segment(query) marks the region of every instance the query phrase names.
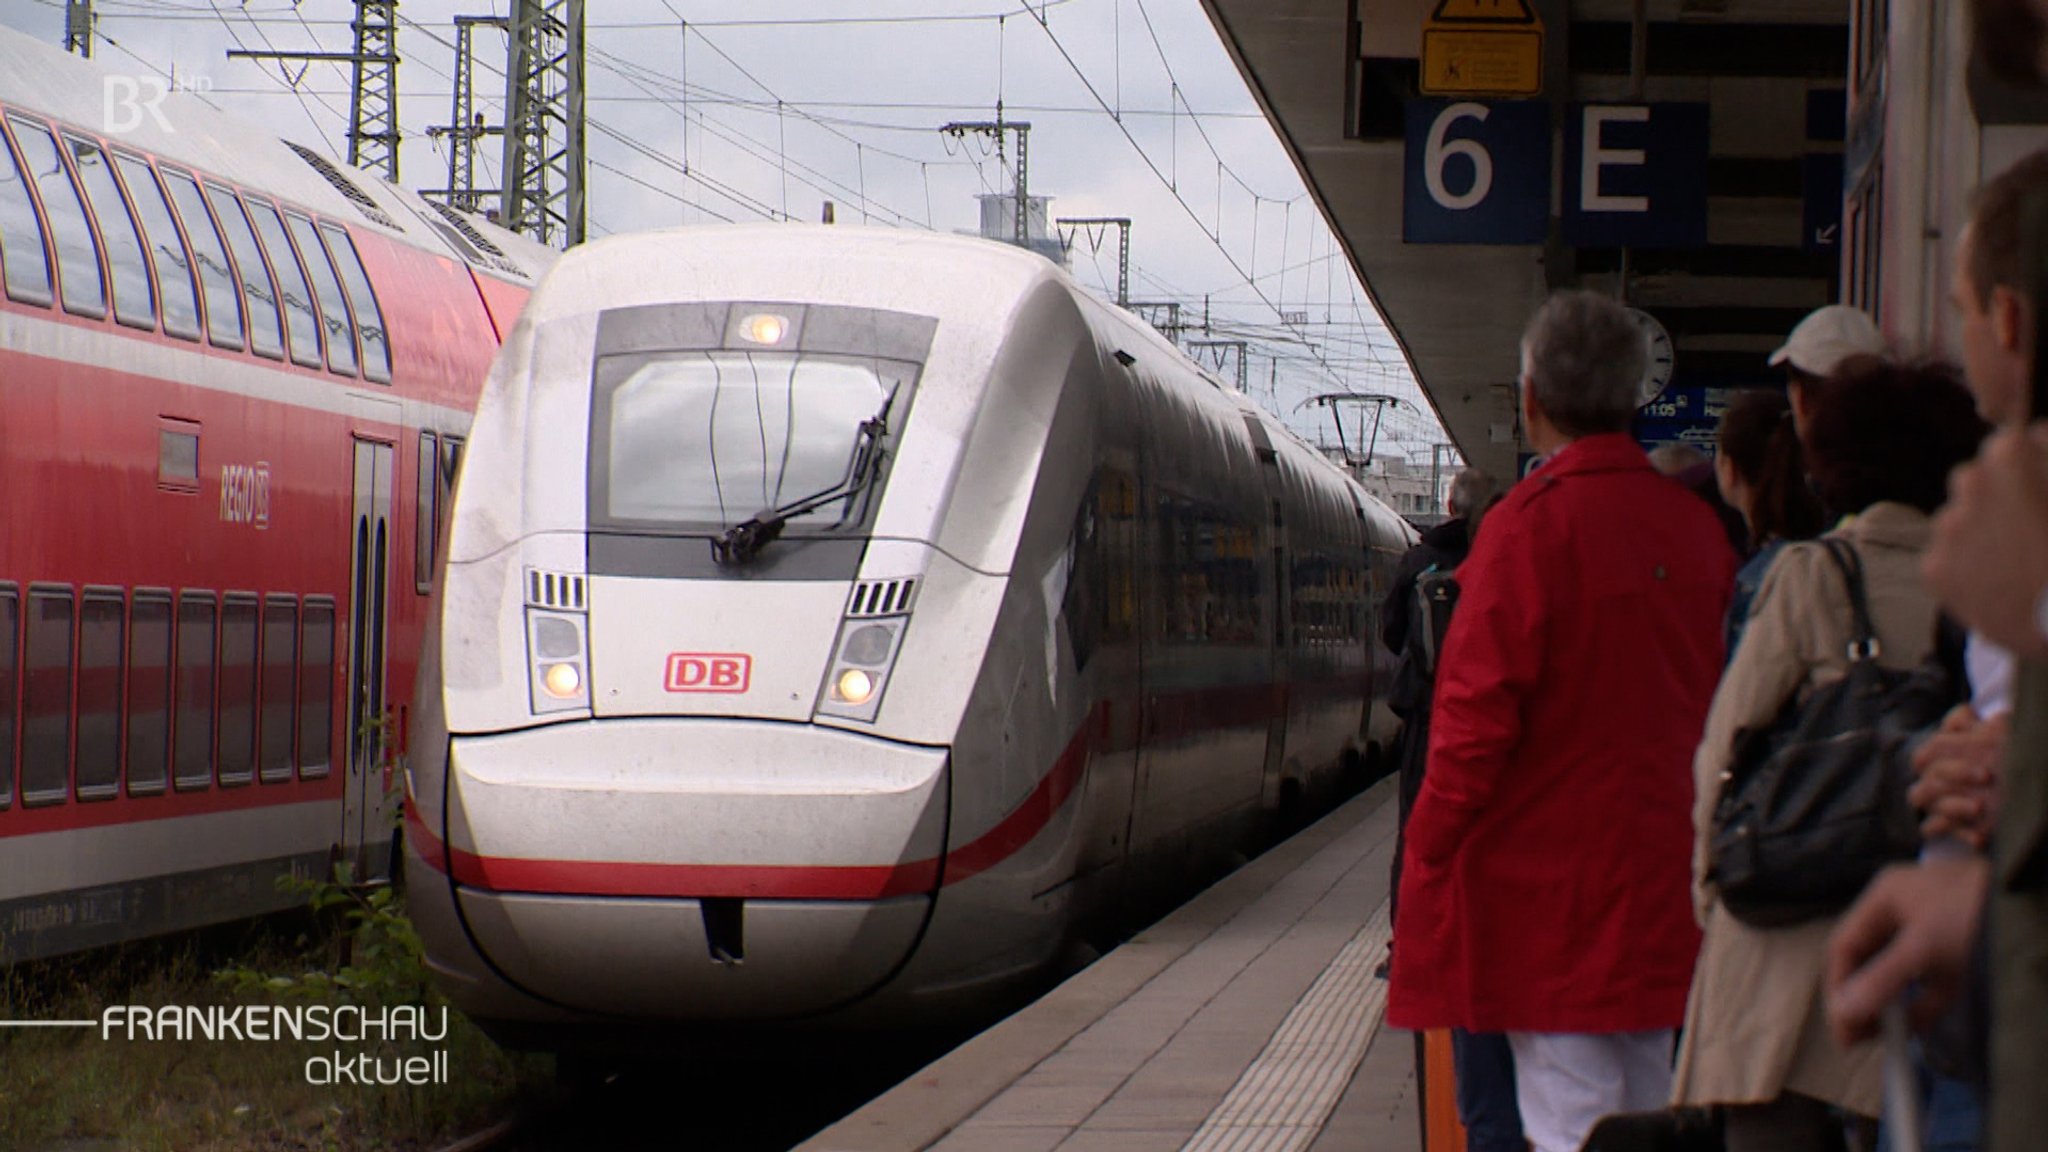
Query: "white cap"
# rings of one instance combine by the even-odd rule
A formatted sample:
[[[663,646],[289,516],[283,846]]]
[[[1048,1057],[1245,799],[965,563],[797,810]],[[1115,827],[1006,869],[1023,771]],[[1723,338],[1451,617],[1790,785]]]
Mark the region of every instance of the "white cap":
[[[1847,305],[1829,305],[1812,312],[1795,327],[1785,344],[1771,355],[1769,363],[1773,368],[1787,363],[1811,376],[1826,377],[1843,361],[1855,355],[1883,355],[1887,349],[1884,337],[1866,313]]]

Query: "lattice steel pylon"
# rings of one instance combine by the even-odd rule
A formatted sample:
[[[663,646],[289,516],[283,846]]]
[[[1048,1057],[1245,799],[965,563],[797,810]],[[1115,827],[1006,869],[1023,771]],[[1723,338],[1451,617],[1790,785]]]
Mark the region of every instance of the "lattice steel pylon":
[[[91,58],[96,19],[91,0],[66,0],[66,21],[65,48],[67,52],[76,52],[86,58]]]
[[[1119,272],[1117,302],[1119,307],[1129,308],[1130,236],[1132,220],[1126,217],[1090,217],[1086,218],[1063,218],[1057,222],[1063,246],[1071,246],[1073,236],[1067,232],[1067,228],[1087,229],[1092,243],[1099,251],[1100,243],[1100,231],[1112,226],[1119,228]]]
[[[454,19],[457,36],[455,67],[453,75],[451,120],[448,125],[429,128],[429,135],[448,140],[448,184],[442,189],[423,192],[428,197],[442,200],[451,206],[469,212],[479,211],[484,198],[498,196],[499,189],[477,189],[475,181],[475,156],[478,145],[485,137],[503,134],[503,126],[487,126],[475,108],[473,30],[478,26],[508,29],[508,18],[492,16],[458,15]]]
[[[1015,156],[1013,174],[1015,189],[1014,230],[1013,242],[1020,247],[1029,247],[1028,139],[1031,126],[1028,122],[1004,121],[1000,101],[997,107],[997,117],[994,121],[950,122],[939,128],[942,134],[958,139],[970,134],[988,136],[994,140],[999,160],[1007,133],[1015,136]]]
[[[584,0],[515,0],[511,16],[507,76],[507,105],[500,224],[543,243],[567,247],[581,242],[585,234],[585,103]]]
[[[398,0],[356,0],[357,18],[352,24],[355,39],[353,52],[228,50],[228,58],[312,61],[328,61],[353,65],[348,160],[351,165],[380,173],[395,184],[399,177],[399,151],[397,67],[395,12]]]
[[[394,184],[399,178],[399,142],[395,0],[357,0],[357,16],[352,26],[355,35],[349,161],[355,167],[381,172]]]

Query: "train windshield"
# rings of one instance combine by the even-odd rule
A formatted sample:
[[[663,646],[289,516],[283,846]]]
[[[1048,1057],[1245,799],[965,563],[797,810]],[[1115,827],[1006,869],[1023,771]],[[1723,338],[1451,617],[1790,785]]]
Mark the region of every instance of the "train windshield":
[[[609,398],[602,427],[592,429],[606,452],[606,519],[677,527],[727,527],[841,485],[863,443],[862,425],[887,409],[894,383],[874,361],[842,357],[724,350],[604,358],[599,367],[599,390]],[[871,493],[858,489],[790,517],[791,530],[829,530],[859,521]]]

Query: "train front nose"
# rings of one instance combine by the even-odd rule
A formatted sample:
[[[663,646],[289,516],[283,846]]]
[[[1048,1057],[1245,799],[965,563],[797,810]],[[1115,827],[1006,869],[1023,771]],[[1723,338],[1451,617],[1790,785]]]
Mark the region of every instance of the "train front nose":
[[[929,913],[944,847],[947,774],[946,750],[898,744],[840,730],[768,721],[701,718],[619,718],[451,740],[446,839],[450,881],[472,945],[510,984],[580,1014],[729,1021],[799,1016],[851,1003],[881,984],[907,959]]]

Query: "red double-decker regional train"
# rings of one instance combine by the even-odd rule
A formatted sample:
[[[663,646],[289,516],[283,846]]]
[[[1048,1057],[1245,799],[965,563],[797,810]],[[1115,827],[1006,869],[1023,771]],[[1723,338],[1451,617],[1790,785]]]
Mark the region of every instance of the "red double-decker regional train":
[[[349,862],[358,876],[379,874],[392,863],[394,773],[403,766],[417,642],[424,626],[440,521],[487,365],[553,252],[224,116],[198,99],[109,73],[19,34],[0,30],[0,964],[256,914],[290,903],[275,879]]]

